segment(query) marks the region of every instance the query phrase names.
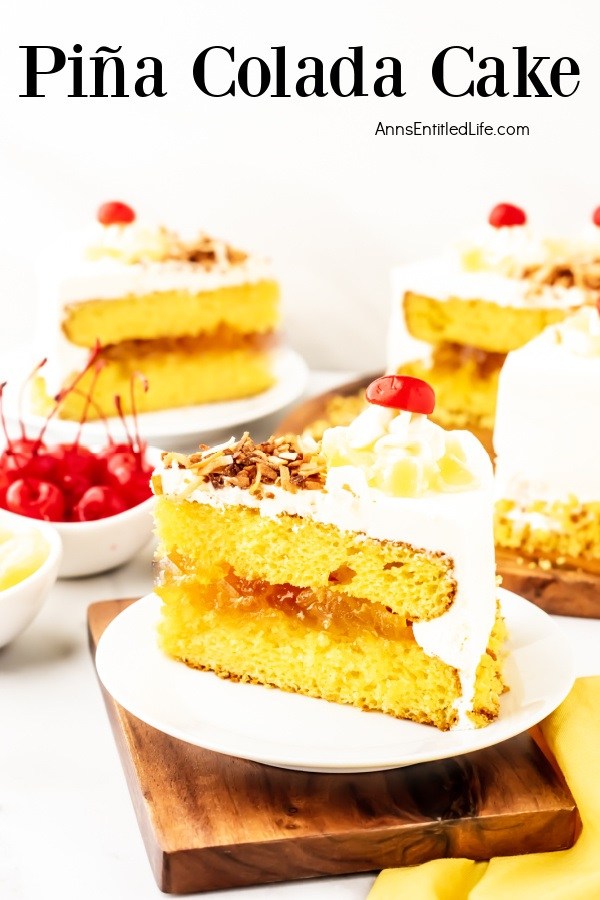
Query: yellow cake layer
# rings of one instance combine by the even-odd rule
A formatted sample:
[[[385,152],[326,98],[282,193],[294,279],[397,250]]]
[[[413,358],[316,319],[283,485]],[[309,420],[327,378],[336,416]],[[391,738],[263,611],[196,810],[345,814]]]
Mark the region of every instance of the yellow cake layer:
[[[355,597],[381,603],[411,621],[433,618],[441,614],[451,605],[456,589],[452,562],[446,557],[425,552],[403,544],[374,540],[353,532],[343,532],[331,525],[320,524],[310,519],[283,514],[274,518],[261,516],[258,510],[239,506],[221,508],[162,496],[157,498],[155,509],[156,530],[161,546],[162,555],[170,557],[182,572],[206,583],[217,581],[229,570],[230,561],[236,575],[245,579],[313,588],[328,587],[333,591],[350,593]]]
[[[503,354],[489,353],[458,345],[442,343],[433,350],[430,360],[416,360],[399,366],[398,373],[420,378],[432,385],[436,395],[436,405],[433,419],[445,428],[475,428],[492,429],[495,415],[499,374],[505,358]]]
[[[190,576],[157,586],[157,590],[164,602],[159,630],[161,645],[166,653],[196,668],[212,670],[224,678],[270,685],[286,690],[434,725],[445,731],[457,722],[453,704],[461,694],[460,680],[456,670],[438,659],[427,656],[415,641],[410,627],[385,628],[386,638],[368,623],[363,629],[356,618],[344,634],[336,627],[323,628],[324,615],[314,611],[320,605],[319,593],[305,598],[304,606],[313,609],[313,621],[295,611],[292,604],[257,606],[246,588],[245,596],[237,594],[228,583],[200,584]],[[499,617],[487,653],[483,654],[478,671],[472,720],[479,726],[486,725],[497,716],[503,685],[501,675],[501,645],[504,638],[503,622]],[[357,601],[342,594],[333,595],[340,608]],[[379,604],[378,617],[397,618]],[[331,625],[331,603],[326,614]]]
[[[600,502],[581,503],[574,498],[569,502],[555,502],[537,501],[525,506],[506,499],[497,502],[495,512],[495,539],[497,547],[518,552],[522,556],[540,562],[547,561],[559,567],[576,568],[600,575]]]
[[[210,402],[225,401],[252,396],[269,388],[274,382],[271,352],[250,347],[232,349],[211,349],[198,353],[179,345],[153,351],[146,345],[155,342],[146,342],[143,350],[126,355],[105,354],[106,364],[98,378],[87,414],[87,419],[116,415],[114,396],[121,395],[124,412],[131,413],[130,386],[132,373],[143,373],[150,387],[145,394],[136,381],[135,401],[138,412],[148,412]],[[60,406],[59,418],[80,420],[85,403],[85,396],[93,376],[91,371],[85,374],[78,385],[78,393],[68,394]],[[46,390],[44,379],[40,376],[32,384],[32,406],[43,416],[53,404]],[[74,381],[72,376],[64,381],[64,386]]]
[[[117,299],[105,300],[91,298],[83,302],[71,303],[66,307],[62,327],[67,339],[78,346],[93,347],[98,340],[102,346],[135,339],[147,340],[164,337],[196,336],[205,333],[213,333],[220,326],[227,326],[242,334],[270,332],[279,324],[279,287],[276,281],[264,280],[197,293],[178,291],[159,292],[143,295],[130,295]]]
[[[489,301],[452,297],[446,300],[439,300],[407,291],[403,301],[403,309],[408,330],[414,337],[432,344],[444,342],[461,344],[491,352],[505,354],[522,346],[536,336],[548,325],[561,321],[574,310],[564,309],[502,306]]]

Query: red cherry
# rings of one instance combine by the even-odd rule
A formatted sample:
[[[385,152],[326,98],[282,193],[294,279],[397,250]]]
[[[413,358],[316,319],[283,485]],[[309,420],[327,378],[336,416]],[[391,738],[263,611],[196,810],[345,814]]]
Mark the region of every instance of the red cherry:
[[[502,203],[495,206],[490,213],[488,219],[489,224],[496,228],[520,226],[525,225],[527,220],[525,212],[520,208],[511,204],[506,203]]]
[[[598,227],[600,227],[600,206],[594,210],[592,217],[593,224],[597,226]]]
[[[74,507],[85,493],[92,485],[90,481],[82,475],[76,473],[72,474],[68,473],[63,477],[61,485],[66,497],[67,514],[67,518],[71,518]]]
[[[77,521],[91,521],[109,517],[123,512],[127,507],[123,499],[109,488],[105,486],[96,485],[89,488],[83,495],[73,509],[73,519]]]
[[[152,494],[150,486],[150,471],[141,471],[130,480],[126,488],[126,500],[129,507],[135,506],[147,500]]]
[[[98,474],[101,467],[98,462],[97,455],[86,447],[78,444],[70,445],[59,445],[54,452],[55,457],[60,464],[60,469],[63,476],[69,475],[73,476],[77,475],[86,479],[91,483],[97,482]]]
[[[414,377],[398,375],[387,375],[377,379],[370,384],[366,391],[366,399],[373,404],[390,408],[428,415],[433,412],[435,405],[435,394],[431,386],[426,382]]]
[[[107,482],[117,487],[125,487],[137,473],[140,467],[138,461],[135,456],[131,451],[126,451],[114,454],[106,461]]]
[[[40,519],[48,521],[64,521],[65,505],[64,496],[57,486],[48,482],[41,481],[33,478],[28,479],[17,479],[9,486],[6,492],[6,507],[9,511],[32,518]]]
[[[97,219],[102,225],[107,226],[115,224],[131,224],[136,218],[134,210],[125,203],[118,201],[111,201],[101,205],[98,210],[96,215]]]

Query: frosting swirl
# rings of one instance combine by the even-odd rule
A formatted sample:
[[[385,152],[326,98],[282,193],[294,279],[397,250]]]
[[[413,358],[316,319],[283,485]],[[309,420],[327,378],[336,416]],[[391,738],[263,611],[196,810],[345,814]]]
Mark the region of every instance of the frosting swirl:
[[[479,486],[482,473],[473,457],[480,458],[480,454],[469,454],[470,439],[477,440],[464,431],[447,432],[423,415],[370,405],[347,427],[340,426],[326,430],[322,440],[322,452],[330,471],[345,466],[357,473],[367,486],[397,497],[419,497],[432,494],[470,490]]]

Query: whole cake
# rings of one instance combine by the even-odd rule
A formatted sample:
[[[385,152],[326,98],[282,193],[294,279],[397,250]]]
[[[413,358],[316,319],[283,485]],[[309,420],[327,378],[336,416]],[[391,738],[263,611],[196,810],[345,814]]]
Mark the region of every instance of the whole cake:
[[[247,435],[212,448],[204,446],[190,456],[167,452],[153,476],[156,530],[159,541],[157,591],[163,601],[160,641],[166,653],[196,668],[210,670],[225,678],[254,682],[437,726],[441,729],[484,726],[498,716],[504,629],[497,607],[492,520],[492,477],[490,459],[474,436],[466,432],[446,432],[427,418],[434,402],[432,388],[416,379],[387,376],[373,383],[367,393],[373,403],[349,426],[328,429],[321,443],[280,436],[258,445]]]
[[[60,417],[79,419],[93,382],[93,403],[88,404],[87,418],[115,414],[114,397],[120,395],[124,412],[131,412],[131,382],[133,373],[141,373],[148,382],[148,390],[135,399],[140,412],[253,396],[274,383],[272,352],[279,319],[279,288],[268,262],[203,233],[188,240],[163,227],[146,227],[138,222],[131,207],[115,201],[99,208],[97,223],[83,248],[76,247],[64,258],[53,262],[54,274],[45,272],[41,313],[41,340],[48,363],[33,385],[33,402],[37,410],[44,413],[53,397],[68,387],[84,371],[93,352],[95,361],[60,406]]]
[[[587,306],[559,324],[551,327],[522,348],[509,354],[500,377],[497,414],[494,435],[497,493],[495,533],[498,548],[547,565],[576,568],[600,574],[600,311]]]
[[[509,204],[500,204],[491,211],[487,227],[439,258],[397,268],[393,273],[393,292],[387,370],[426,378],[437,392],[436,420],[446,427],[493,428],[499,373],[507,354],[528,342],[545,328],[586,303],[594,302],[600,290],[600,218],[577,240],[540,239],[529,229],[524,211]]]

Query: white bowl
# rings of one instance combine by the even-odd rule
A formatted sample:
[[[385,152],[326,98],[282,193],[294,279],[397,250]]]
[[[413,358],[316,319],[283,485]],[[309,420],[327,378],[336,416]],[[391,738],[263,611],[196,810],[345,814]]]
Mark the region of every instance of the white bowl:
[[[13,533],[25,531],[37,531],[45,540],[49,549],[48,555],[40,567],[21,582],[0,592],[0,647],[9,643],[31,623],[40,610],[49,592],[56,580],[62,553],[61,540],[56,530],[51,524],[1,511],[0,516],[0,524]]]
[[[130,560],[151,538],[153,525],[152,514],[154,495],[139,504],[116,515],[87,522],[56,522],[51,524],[61,537],[63,548],[63,556],[58,575],[61,578],[82,577],[100,573],[114,568]],[[146,457],[149,463],[154,466],[159,462],[162,451],[156,448],[147,448]]]
[[[61,578],[69,578],[87,576],[100,573],[116,567],[131,559],[150,539],[152,532],[152,512],[154,497],[150,497],[145,501],[119,514],[88,522],[57,522],[52,524],[61,539],[63,547],[63,558],[57,575]]]

